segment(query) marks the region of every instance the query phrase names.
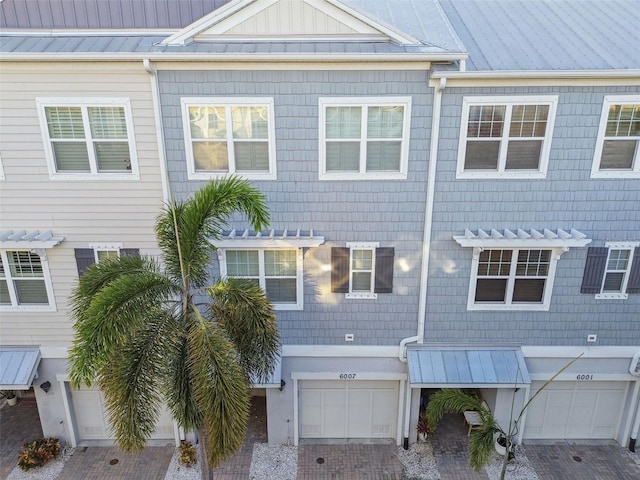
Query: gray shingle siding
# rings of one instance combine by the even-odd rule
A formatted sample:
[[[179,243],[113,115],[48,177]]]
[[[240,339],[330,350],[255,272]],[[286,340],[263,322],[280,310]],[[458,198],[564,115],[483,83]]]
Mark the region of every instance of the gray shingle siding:
[[[404,337],[416,335],[423,222],[425,209],[432,94],[423,71],[341,71],[335,72],[313,71],[229,71],[171,72],[159,71],[159,78],[169,175],[175,197],[184,198],[204,182],[187,180],[180,96],[256,96],[273,97],[275,106],[277,161],[277,181],[252,181],[267,197],[271,215],[271,227],[277,229],[291,228],[312,229],[327,240],[323,246],[305,250],[304,311],[277,311],[284,344],[344,344],[344,333],[354,333],[354,345],[395,345]],[[408,180],[399,181],[318,181],[318,99],[322,96],[412,96],[412,110]],[[350,241],[380,242],[381,247],[395,247],[396,267],[392,294],[379,294],[378,300],[346,300],[343,294],[330,294],[330,301],[317,299],[317,287],[330,285],[330,272],[318,276],[307,273],[313,264],[330,264],[331,246],[343,246]],[[405,259],[412,268],[407,273],[398,268],[398,259]],[[235,218],[232,228],[247,228],[247,223]]]
[[[590,176],[604,95],[638,95],[639,87],[520,87],[515,88],[447,88],[444,92],[433,220],[432,252],[427,303],[426,341],[457,342],[476,342],[515,341],[530,345],[585,345],[587,334],[598,333],[598,345],[637,345],[640,338],[640,295],[629,295],[628,300],[595,300],[594,295],[580,293],[587,248],[573,248],[562,255],[558,263],[549,312],[485,311],[467,311],[467,298],[471,273],[472,249],[460,247],[451,237],[463,233],[464,229],[575,228],[594,240],[589,246],[603,246],[605,241],[640,240],[640,181],[636,179],[591,179]],[[547,175],[545,179],[519,180],[455,180],[463,96],[530,95],[558,95],[558,104]]]

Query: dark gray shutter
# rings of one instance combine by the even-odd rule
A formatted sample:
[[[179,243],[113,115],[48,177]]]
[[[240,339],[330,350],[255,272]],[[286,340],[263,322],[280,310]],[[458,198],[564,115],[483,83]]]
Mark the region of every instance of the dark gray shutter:
[[[581,293],[593,294],[597,294],[601,292],[602,281],[605,270],[608,253],[608,247],[588,247],[587,257],[584,270],[581,289]]]
[[[334,293],[349,293],[350,250],[349,248],[339,247],[333,247],[331,250],[331,291]]]
[[[376,249],[375,279],[374,290],[375,293],[392,293],[393,284],[394,262],[394,247],[381,247]]]
[[[137,248],[129,248],[127,249],[123,248],[118,252],[120,252],[120,256],[125,256],[140,257],[139,249]]]
[[[89,267],[95,263],[95,253],[93,249],[74,249],[78,273],[78,276],[81,277]]]
[[[631,294],[640,294],[640,247],[635,247],[633,259],[631,266],[629,278],[627,285],[626,293]]]

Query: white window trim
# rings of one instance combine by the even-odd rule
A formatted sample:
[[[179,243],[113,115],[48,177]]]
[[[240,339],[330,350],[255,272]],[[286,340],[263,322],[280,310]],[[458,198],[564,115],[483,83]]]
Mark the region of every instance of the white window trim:
[[[219,262],[220,274],[222,278],[228,278],[226,260],[226,250],[245,250],[258,251],[259,257],[259,278],[260,286],[264,289],[264,283],[266,279],[265,273],[264,254],[265,250],[296,250],[296,303],[272,303],[273,309],[281,311],[290,310],[303,310],[304,303],[303,298],[304,291],[303,274],[303,249],[296,247],[273,248],[263,247],[246,247],[235,246],[222,249],[220,247],[217,251]]]
[[[123,243],[93,243],[89,244],[89,248],[94,249],[94,254],[95,262],[98,263],[99,259],[98,255],[99,251],[116,251],[120,256],[120,251],[123,247]]]
[[[132,112],[129,98],[115,98],[79,97],[77,98],[35,98],[44,142],[45,153],[50,177],[53,180],[140,180]],[[126,173],[101,173],[97,172],[85,173],[62,173],[56,171],[55,162],[45,111],[45,107],[55,107],[57,106],[74,106],[81,107],[85,119],[87,107],[94,106],[101,107],[112,106],[124,108],[126,123],[131,165],[131,171]],[[91,169],[96,168],[91,159],[91,153],[89,153]],[[85,134],[90,131],[85,123]]]
[[[463,102],[459,140],[456,179],[541,179],[546,178],[553,134],[558,100],[558,96],[483,96],[481,97],[464,97]],[[542,142],[539,165],[537,170],[505,170],[506,148],[511,120],[511,109],[507,109],[504,121],[503,133],[501,139],[498,166],[498,170],[465,170],[464,166],[466,154],[467,134],[467,129],[470,107],[480,105],[503,105],[507,106],[522,105],[542,105],[549,105],[549,108],[545,136]]]
[[[403,180],[407,178],[410,135],[411,105],[412,101],[411,97],[324,97],[319,99],[319,180],[375,180],[384,179]],[[404,106],[403,127],[401,142],[400,167],[399,172],[365,172],[365,150],[361,147],[360,172],[327,172],[326,163],[326,107],[330,106],[351,107],[363,107],[363,119],[366,109],[371,106],[400,106]],[[361,125],[361,145],[367,141],[366,131],[367,122],[363,121]]]
[[[273,97],[181,97],[181,103],[183,130],[188,176],[188,180],[205,180],[223,177],[234,174],[250,180],[277,180],[276,161],[276,152],[274,102]],[[229,155],[229,172],[196,172],[190,131],[189,110],[190,106],[221,106],[225,107],[240,106],[267,106],[268,130],[267,137],[269,161],[269,172],[236,172],[234,159]],[[233,142],[233,138],[226,138],[228,144]]]
[[[636,156],[631,170],[614,170],[610,169],[600,170],[600,162],[605,139],[606,128],[610,107],[616,104],[640,104],[640,95],[627,96],[611,95],[604,98],[597,139],[591,173],[591,178],[636,178],[640,176],[640,139],[638,139],[638,145],[636,148]],[[627,138],[634,138],[636,137],[625,137]]]
[[[376,272],[375,268],[376,262],[376,250],[379,246],[379,242],[347,242],[346,247],[350,249],[349,262],[349,293],[344,294],[346,299],[371,299],[375,300],[379,297],[375,291],[375,280]],[[352,280],[353,276],[352,265],[352,258],[353,250],[372,250],[371,288],[371,292],[352,292]]]
[[[0,180],[5,180],[5,176],[4,171],[3,164],[1,156],[0,157]]]
[[[629,278],[634,257],[635,249],[640,246],[640,241],[634,242],[606,242],[604,246],[608,248],[607,258],[600,289],[600,293],[596,294],[594,298],[600,300],[623,300],[628,298],[628,294],[626,292]],[[629,261],[624,276],[623,282],[621,288],[621,292],[609,292],[605,293],[602,291],[608,270],[607,266],[609,262],[610,256],[612,250],[630,250]]]
[[[512,292],[515,275],[515,267],[519,250],[551,250],[550,260],[548,273],[546,279],[542,302],[538,304],[510,303],[501,304],[495,303],[475,303],[476,284],[478,277],[478,268],[480,252],[486,248],[474,247],[468,295],[467,310],[486,311],[549,311],[558,260],[563,253],[569,249],[565,248],[531,247],[491,247],[487,246],[486,249],[512,250],[512,263],[505,297],[509,298]]]
[[[57,311],[51,278],[46,250],[41,248],[29,250],[21,249],[13,249],[9,248],[0,250],[0,254],[2,257],[2,261],[5,268],[5,278],[7,282],[11,301],[11,305],[0,305],[0,311],[29,312],[53,312]],[[11,282],[8,279],[9,262],[6,253],[9,251],[29,251],[36,254],[40,257],[43,270],[43,277],[49,303],[46,305],[18,305],[14,289]]]

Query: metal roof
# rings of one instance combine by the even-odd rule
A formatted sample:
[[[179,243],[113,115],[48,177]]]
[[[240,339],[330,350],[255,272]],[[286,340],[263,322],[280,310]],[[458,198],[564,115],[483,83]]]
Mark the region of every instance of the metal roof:
[[[640,69],[640,6],[638,0],[508,0],[439,0],[454,28],[469,52],[467,70],[581,70]]]
[[[409,374],[409,380],[413,387],[424,385],[429,388],[444,387],[518,386],[530,384],[531,382],[521,349],[517,347],[496,348],[470,347],[446,347],[422,346],[407,346],[407,355]]]
[[[41,358],[39,346],[0,346],[0,389],[7,390],[28,390],[31,386],[32,382],[36,375],[38,366]]]
[[[7,29],[174,29],[183,28],[231,0],[27,0],[3,0],[0,4],[0,28]]]

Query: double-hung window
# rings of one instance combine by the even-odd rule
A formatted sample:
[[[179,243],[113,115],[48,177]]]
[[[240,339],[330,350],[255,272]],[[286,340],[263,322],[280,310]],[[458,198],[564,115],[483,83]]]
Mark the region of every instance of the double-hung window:
[[[467,306],[468,310],[514,310],[547,311],[550,307],[556,268],[561,255],[573,247],[583,247],[592,241],[584,234],[574,229],[553,231],[546,228],[540,230],[532,229],[528,231],[519,228],[499,230],[495,229],[486,230],[478,229],[476,233],[466,228],[464,235],[452,237],[461,247],[473,247],[473,253]]]
[[[254,282],[262,288],[276,310],[301,310],[303,304],[302,297],[302,251],[298,248],[279,248],[277,249],[231,249],[219,250],[222,277],[243,278]]]
[[[361,98],[357,97],[338,97],[336,98],[320,98],[319,103],[320,119],[319,123],[320,149],[320,180],[393,179],[405,179],[407,175],[411,99],[406,97]]]
[[[594,293],[596,299],[627,299],[629,294],[640,294],[640,242],[635,242],[607,242],[604,247],[592,247],[588,249],[583,278],[581,293]]]
[[[546,176],[557,101],[555,96],[541,97],[464,97],[457,172],[457,178],[542,178]]]
[[[139,257],[140,255],[139,249],[135,248],[123,248],[123,245],[119,243],[102,243],[98,244],[90,244],[88,248],[78,248],[74,250],[79,277],[82,276],[90,266],[94,264],[109,258],[117,258],[121,256],[132,256]]]
[[[394,266],[394,247],[379,247],[378,242],[369,242],[363,243],[351,242],[345,247],[333,247],[331,255],[331,292],[336,293],[346,293],[345,298],[362,299],[376,299],[378,293],[392,293]]]
[[[1,250],[0,255],[0,306],[4,309],[26,310],[39,309],[45,309],[49,310],[54,307],[52,286],[50,280],[47,262],[38,254],[32,251],[20,250],[15,251]]]
[[[276,158],[274,116],[274,103],[272,98],[230,98],[193,97],[181,99],[188,173],[189,179],[207,179],[234,173],[250,179],[267,180],[276,179]]]
[[[129,99],[121,98],[69,99],[39,98],[37,101],[45,143],[45,149],[52,178],[73,179],[107,179],[111,178],[124,179],[139,179],[130,105]]]
[[[640,176],[640,96],[607,96],[604,101],[591,176],[596,178],[601,177],[623,178]]]

